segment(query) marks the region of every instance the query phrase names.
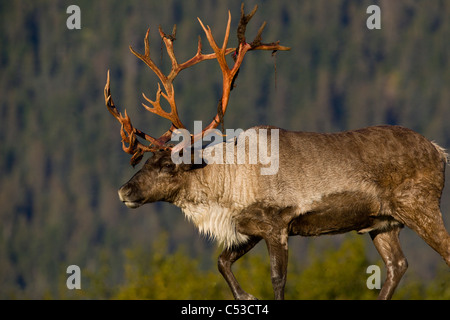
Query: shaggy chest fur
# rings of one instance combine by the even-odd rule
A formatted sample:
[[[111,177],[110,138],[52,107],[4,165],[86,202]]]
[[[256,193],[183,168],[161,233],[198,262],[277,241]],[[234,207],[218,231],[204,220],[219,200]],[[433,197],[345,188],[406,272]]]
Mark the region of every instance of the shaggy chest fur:
[[[234,208],[229,208],[221,206],[217,204],[188,204],[181,205],[182,210],[188,219],[192,221],[196,226],[201,234],[205,235],[211,239],[217,241],[225,247],[229,248],[238,244],[247,242],[248,238],[247,236],[237,232],[234,220],[241,210]]]

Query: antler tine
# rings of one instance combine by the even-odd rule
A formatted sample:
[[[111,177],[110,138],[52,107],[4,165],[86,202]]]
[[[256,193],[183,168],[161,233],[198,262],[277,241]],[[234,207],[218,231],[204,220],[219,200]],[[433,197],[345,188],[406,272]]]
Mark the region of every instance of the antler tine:
[[[206,28],[200,18],[197,18],[200,24],[204,31],[208,41],[215,54],[215,58],[217,59],[222,70],[222,71],[229,70],[228,66],[225,59],[226,47],[228,43],[229,34],[231,23],[231,14],[229,10],[228,12],[228,20],[222,48],[219,48],[212,34],[211,27],[210,29],[209,24]]]
[[[137,52],[130,46],[129,47],[130,51],[137,57],[147,64],[148,67],[156,74],[163,84],[167,82],[167,78],[155,64],[150,57],[150,52],[149,35],[150,29],[147,29],[147,31],[144,39],[145,51],[144,55],[141,54]]]
[[[256,4],[250,14],[246,15],[245,14],[244,7],[244,3],[242,3],[241,6],[241,15],[240,20],[237,31],[237,35],[239,43],[247,42],[246,41],[245,33],[246,31],[246,27],[248,23],[257,11],[258,7]]]

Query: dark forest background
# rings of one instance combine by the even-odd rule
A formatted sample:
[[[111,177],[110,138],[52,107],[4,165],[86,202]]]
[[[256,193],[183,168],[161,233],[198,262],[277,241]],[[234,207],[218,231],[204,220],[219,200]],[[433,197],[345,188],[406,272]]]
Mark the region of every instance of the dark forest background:
[[[175,51],[180,62],[195,55],[198,35],[203,36],[205,53],[210,51],[196,16],[212,27],[216,39],[222,39],[229,9],[232,15],[232,30],[236,30],[241,1],[154,1],[54,1],[0,0],[0,299],[128,298],[183,299],[232,298],[216,268],[216,257],[219,251],[214,244],[201,237],[177,207],[159,202],[135,210],[128,209],[118,200],[117,189],[137,171],[129,165],[129,156],[122,152],[118,124],[105,108],[103,94],[107,69],[111,70],[111,84],[115,102],[122,110],[126,107],[136,127],[156,136],[166,131],[170,123],[143,110],[141,91],[153,98],[157,87],[156,78],[144,64],[129,52],[129,44],[142,53],[145,31],[150,28],[152,58],[167,71],[169,58],[162,55],[158,24],[169,34],[174,23],[178,26]],[[450,2],[442,0],[362,1],[349,0],[259,1],[245,1],[248,11],[257,3],[260,7],[246,33],[252,39],[263,20],[269,22],[262,39],[292,47],[291,52],[280,52],[273,58],[269,52],[252,52],[247,55],[232,95],[225,121],[225,128],[246,128],[259,124],[270,124],[293,130],[332,132],[379,124],[398,124],[412,128],[446,148],[450,148]],[[287,299],[354,299],[373,298],[377,293],[366,288],[366,268],[371,264],[383,265],[368,236],[349,235],[316,238],[292,238]],[[401,239],[410,267],[399,288],[397,298],[450,298],[449,271],[442,259],[414,233],[404,229]],[[209,121],[215,113],[221,86],[221,76],[216,62],[208,61],[180,74],[176,81],[177,104],[184,123],[192,125],[194,120]],[[262,298],[272,298],[267,256],[263,243],[236,265],[237,276],[248,291]],[[83,289],[71,291],[66,288],[67,265],[80,265]],[[375,3],[381,7],[381,30],[366,29],[367,7]],[[81,30],[68,30],[66,8],[75,3],[81,8]],[[444,189],[442,206],[446,228],[450,230],[450,190]],[[237,46],[232,34],[229,46]]]

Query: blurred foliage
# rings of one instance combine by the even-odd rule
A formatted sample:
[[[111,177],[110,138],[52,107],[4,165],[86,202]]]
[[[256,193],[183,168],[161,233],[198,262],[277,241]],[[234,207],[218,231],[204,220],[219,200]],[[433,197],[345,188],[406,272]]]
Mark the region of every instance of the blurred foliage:
[[[181,248],[172,254],[168,249],[167,235],[163,234],[153,245],[151,250],[136,248],[127,250],[126,257],[124,282],[110,298],[117,299],[154,299],[158,300],[175,299],[233,299],[232,295],[225,281],[215,268],[215,263],[206,269],[200,267],[197,259],[192,258]],[[367,258],[365,245],[361,236],[352,235],[346,237],[340,246],[318,254],[314,245],[308,249],[310,262],[306,265],[302,265],[297,261],[291,261],[288,268],[288,278],[285,291],[286,299],[315,300],[333,299],[346,300],[376,299],[379,290],[369,290],[366,285],[367,278],[371,275],[366,273],[367,267],[372,264]],[[233,271],[243,289],[260,299],[273,299],[273,292],[270,277],[270,266],[267,253],[258,251],[250,252],[234,264]],[[425,285],[419,278],[411,281],[394,295],[396,299],[450,299],[448,284],[450,280],[448,270],[442,269],[434,280]],[[97,279],[105,279],[104,274],[98,274]],[[384,265],[380,261],[376,264],[383,270]],[[94,297],[99,293],[94,291]]]
[[[145,1],[85,0],[76,1],[81,10],[81,30],[68,30],[66,8],[75,1],[14,0],[0,2],[0,242],[0,298],[60,299],[83,298],[189,298],[230,297],[209,258],[218,254],[213,246],[199,237],[194,227],[184,220],[180,210],[170,205],[158,203],[131,212],[117,200],[117,188],[136,172],[128,164],[129,158],[121,149],[118,124],[104,108],[103,90],[107,70],[111,69],[111,87],[115,102],[122,111],[126,107],[134,125],[153,135],[164,133],[169,124],[141,108],[141,92],[153,97],[157,87],[155,76],[128,51],[129,44],[141,53],[146,30],[150,27],[151,49],[153,59],[167,71],[171,60],[161,52],[158,24],[169,33],[174,23],[178,25],[175,53],[181,62],[196,54],[197,36],[202,34],[205,52],[210,52],[196,17],[211,25],[216,39],[223,37],[228,8],[233,16],[232,29],[236,29],[241,0],[213,1],[149,0]],[[450,56],[450,2],[445,0],[361,1],[338,0],[274,1],[245,1],[248,11],[258,2],[259,9],[247,31],[251,40],[264,20],[268,23],[262,39],[293,47],[290,52],[279,52],[274,58],[268,52],[250,52],[242,66],[225,120],[225,128],[246,128],[258,124],[271,124],[294,130],[337,131],[384,123],[405,125],[450,148]],[[318,251],[308,269],[296,269],[300,259],[292,257],[287,295],[291,298],[363,298],[371,296],[365,291],[359,294],[349,275],[365,265],[356,243],[344,253]],[[175,83],[176,97],[181,117],[188,127],[196,120],[209,121],[215,113],[222,80],[216,62],[208,61],[180,74]],[[448,296],[448,268],[436,274],[443,262],[429,247],[407,234],[402,240],[410,268],[398,291],[406,298]],[[271,298],[271,283],[265,280],[269,271],[266,259],[257,254],[244,259],[235,266],[245,288],[264,298]],[[69,292],[65,287],[66,267],[73,264],[80,265],[83,277],[82,292]],[[370,31],[365,26],[367,5],[378,3],[382,11],[382,29]],[[444,190],[443,210],[448,229],[449,196]],[[152,245],[164,231],[171,235],[165,244]],[[353,260],[344,264],[351,273],[339,272],[341,259]],[[230,36],[230,46],[236,46],[236,37]],[[153,248],[158,254],[148,254],[145,248]],[[418,279],[408,276],[418,269]],[[346,294],[337,289],[344,283]],[[318,290],[319,284],[331,290]],[[171,292],[160,288],[177,288]]]
[[[127,259],[125,265],[125,283],[114,297],[118,299],[209,299],[213,297],[217,299],[223,299],[227,297],[224,285],[221,281],[221,277],[219,273],[200,269],[198,261],[189,257],[182,248],[171,254],[168,249],[167,242],[167,236],[166,236],[153,243],[153,247],[150,255],[144,249],[138,249],[128,250],[126,255]]]
[[[301,270],[290,280],[297,285],[294,297],[301,299],[373,299],[377,297],[378,292],[374,290],[369,290],[366,285],[367,278],[371,275],[366,273],[367,267],[372,264],[366,257],[364,243],[360,237],[353,236],[343,242],[338,249],[329,249],[319,254],[314,250],[310,250],[311,254],[311,263],[303,270]]]

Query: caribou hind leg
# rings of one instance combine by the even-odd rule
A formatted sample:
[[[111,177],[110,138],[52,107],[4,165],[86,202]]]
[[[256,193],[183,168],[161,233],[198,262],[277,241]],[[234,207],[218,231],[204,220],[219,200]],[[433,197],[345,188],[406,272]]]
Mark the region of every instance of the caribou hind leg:
[[[430,246],[443,257],[447,264],[450,266],[450,236],[447,232],[444,226],[441,213],[438,205],[432,206],[425,208],[425,206],[420,206],[420,203],[416,203],[416,206],[404,207],[400,210],[396,211],[395,215],[397,219],[402,221],[407,226],[413,230]],[[401,227],[397,227],[386,232],[378,231],[374,231],[370,232],[371,237],[387,268],[387,278],[379,294],[379,299],[390,299],[407,268],[407,262],[401,249],[398,236]]]
[[[369,233],[377,250],[385,263],[387,270],[386,280],[383,285],[379,294],[378,299],[383,300],[390,300],[403,275],[406,271],[408,266],[407,261],[400,246],[399,237],[400,227],[396,227],[388,231],[373,231]]]
[[[424,209],[420,211],[417,210],[413,212],[406,211],[402,212],[402,217],[406,225],[413,230],[431,247],[438,253],[440,254],[450,268],[450,236],[445,228],[441,212],[438,205],[430,207],[429,209]]]

